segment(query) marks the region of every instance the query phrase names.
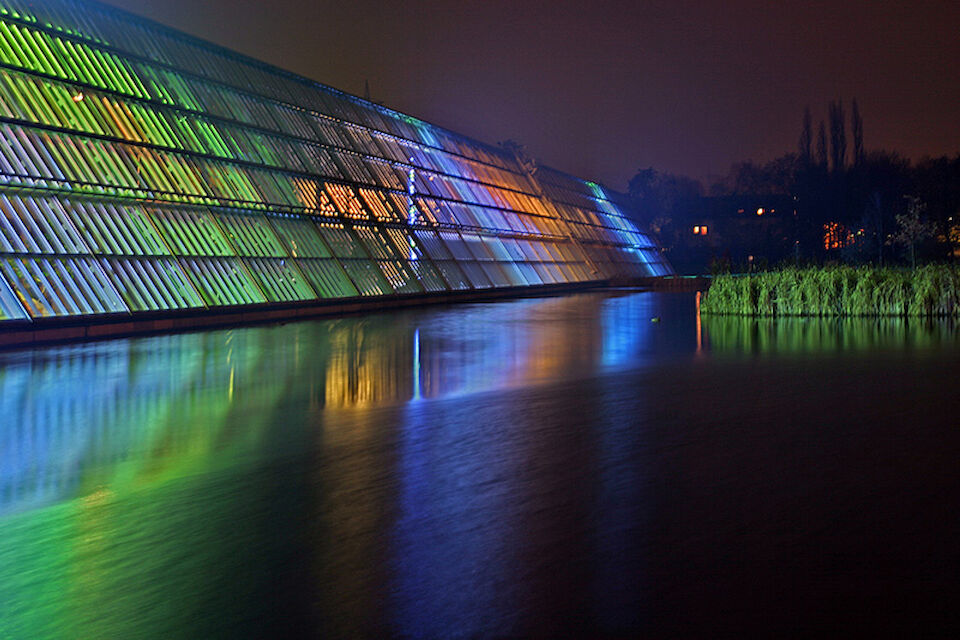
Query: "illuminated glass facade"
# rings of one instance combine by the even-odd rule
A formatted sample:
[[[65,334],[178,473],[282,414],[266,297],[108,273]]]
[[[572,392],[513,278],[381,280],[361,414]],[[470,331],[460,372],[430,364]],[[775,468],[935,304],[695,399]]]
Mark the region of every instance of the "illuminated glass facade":
[[[511,154],[99,4],[64,0],[0,2],[0,326],[13,326],[41,319],[310,303],[323,300],[576,283],[611,279],[667,275],[672,272],[652,243],[624,215],[621,197],[600,186],[547,168],[529,171]]]

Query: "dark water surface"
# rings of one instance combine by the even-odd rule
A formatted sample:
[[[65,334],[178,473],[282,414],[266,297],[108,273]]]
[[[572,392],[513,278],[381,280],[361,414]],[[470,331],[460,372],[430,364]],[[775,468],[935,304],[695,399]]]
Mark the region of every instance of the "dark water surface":
[[[951,324],[860,321],[697,319],[692,294],[597,293],[0,353],[0,638],[541,637],[710,636],[735,632],[794,635],[954,633],[960,630],[960,391],[960,340]]]

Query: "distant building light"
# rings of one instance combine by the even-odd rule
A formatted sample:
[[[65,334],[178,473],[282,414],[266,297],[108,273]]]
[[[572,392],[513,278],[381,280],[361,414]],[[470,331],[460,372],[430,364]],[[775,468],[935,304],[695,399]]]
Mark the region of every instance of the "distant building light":
[[[708,231],[708,230],[707,226],[701,226],[701,235],[707,235]]]
[[[693,226],[693,235],[707,235],[708,227],[704,225]]]
[[[694,226],[693,229],[693,234],[695,235],[699,235],[700,233],[700,227],[698,226]]]
[[[738,209],[738,213],[744,213],[745,210],[743,208],[739,208],[741,209]]]
[[[764,207],[763,209],[762,207],[757,209],[756,214],[758,216],[762,216],[765,212]]]

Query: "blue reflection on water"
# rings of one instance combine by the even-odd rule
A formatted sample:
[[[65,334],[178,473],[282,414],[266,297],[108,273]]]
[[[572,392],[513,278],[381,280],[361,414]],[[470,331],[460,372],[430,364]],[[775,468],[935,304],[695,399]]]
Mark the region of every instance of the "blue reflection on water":
[[[831,445],[862,450],[868,430],[883,426],[889,443],[825,493],[827,514],[838,488],[866,486],[866,496],[847,490],[842,513],[853,512],[877,493],[859,479],[895,467],[903,448],[922,441],[897,413],[914,397],[949,401],[949,374],[938,374],[958,345],[952,324],[787,321],[778,323],[730,318],[706,318],[701,337],[692,295],[610,292],[108,342],[0,353],[0,637],[131,637],[167,629],[182,637],[279,635],[276,624],[331,630],[331,635],[406,635],[414,637],[630,634],[656,615],[659,602],[683,611],[704,570],[754,585],[754,573],[729,565],[722,546],[737,549],[747,523],[799,494],[802,507],[824,470],[842,479],[858,458],[822,454],[823,421],[843,435]],[[878,475],[888,488],[919,477],[932,459],[936,476],[956,467],[953,450],[935,444],[933,454],[921,447],[904,461],[922,460],[909,474]],[[907,395],[869,394],[889,378],[888,367],[923,380]],[[815,430],[781,408],[802,403],[818,417]],[[205,619],[163,613],[217,602]],[[717,551],[704,536],[702,523],[722,522]],[[898,355],[890,361],[834,358],[848,352]],[[951,423],[936,423],[938,439],[954,431]],[[755,390],[752,405],[742,402],[743,384]],[[775,539],[766,549],[777,559],[783,547]],[[853,403],[850,415],[823,410]],[[908,507],[922,491],[901,492]],[[808,544],[807,559],[815,559],[820,544]],[[922,349],[942,359],[914,358]],[[904,509],[896,500],[883,517]]]

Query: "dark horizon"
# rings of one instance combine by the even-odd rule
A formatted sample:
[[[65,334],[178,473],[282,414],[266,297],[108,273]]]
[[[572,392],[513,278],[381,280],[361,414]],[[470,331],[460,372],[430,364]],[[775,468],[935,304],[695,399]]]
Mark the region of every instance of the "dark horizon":
[[[960,6],[932,1],[887,7],[861,1],[840,8],[824,2],[772,7],[745,0],[716,6],[687,2],[655,2],[640,9],[625,0],[602,2],[588,13],[569,3],[423,2],[411,7],[360,0],[349,5],[297,0],[276,0],[268,4],[247,0],[210,0],[199,6],[191,0],[108,0],[113,5],[360,96],[369,80],[373,100],[488,143],[514,138],[542,163],[622,189],[637,169],[649,166],[702,179],[726,173],[733,163],[746,160],[763,162],[796,149],[804,106],[811,106],[815,123],[824,118],[830,100],[857,98],[864,121],[866,149],[888,149],[916,161],[923,156],[955,155],[960,149],[960,129],[955,126],[960,107],[960,85],[951,66],[960,56],[954,25],[960,23]]]

